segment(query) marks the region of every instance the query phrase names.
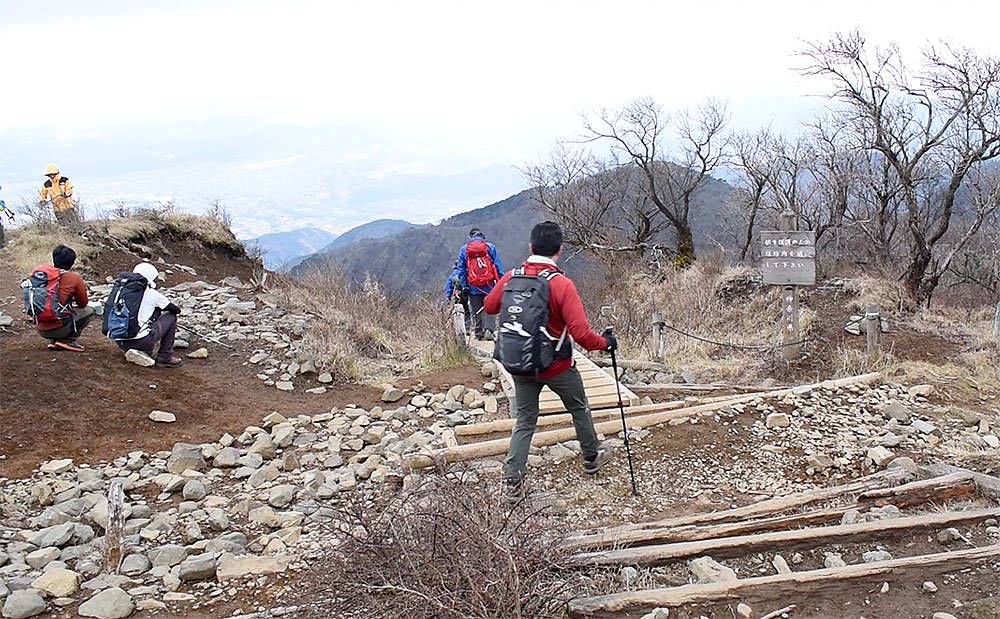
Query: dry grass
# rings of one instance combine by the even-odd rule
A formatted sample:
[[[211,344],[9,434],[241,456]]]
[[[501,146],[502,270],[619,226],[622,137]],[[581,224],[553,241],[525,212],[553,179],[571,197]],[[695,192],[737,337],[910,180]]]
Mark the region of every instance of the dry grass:
[[[40,264],[50,264],[52,260],[52,249],[61,244],[69,246],[76,251],[78,264],[86,260],[93,251],[93,247],[85,240],[72,230],[50,223],[32,223],[9,232],[7,251],[9,261],[17,268],[18,272],[28,275],[32,269]]]
[[[875,358],[870,358],[866,351],[846,348],[838,348],[836,352],[835,367],[833,378],[841,378],[855,376],[872,372],[889,373],[896,365],[894,358],[890,350]]]
[[[90,229],[100,234],[114,238],[121,242],[141,242],[162,233],[167,232],[197,239],[209,247],[226,249],[235,252],[242,252],[243,248],[224,220],[217,217],[174,212],[170,209],[159,209],[150,208],[131,211],[129,215],[122,217],[110,217],[91,220],[87,224]]]
[[[915,305],[899,281],[894,281],[869,275],[863,275],[845,280],[844,291],[855,295],[847,307],[854,313],[862,313],[867,304],[874,303],[883,311],[887,311],[895,313],[908,313],[914,311]]]
[[[759,375],[775,354],[775,350],[748,350],[706,342],[677,332],[681,332],[723,344],[769,347],[780,342],[779,290],[775,287],[763,285],[755,271],[744,267],[724,267],[715,261],[703,260],[689,268],[680,270],[670,269],[653,274],[635,273],[610,280],[623,282],[608,289],[602,302],[613,304],[617,331],[624,355],[632,358],[661,359],[668,368],[694,372],[707,372],[720,379],[744,380]],[[651,350],[651,317],[654,312],[661,313],[665,322],[676,330],[666,329],[661,352]],[[801,317],[802,332],[807,334],[815,315],[806,310]]]
[[[394,374],[461,366],[474,361],[467,351],[455,343],[448,308],[424,298],[397,298],[388,293],[378,282],[370,278],[360,285],[336,269],[318,269],[304,275],[300,282],[282,278],[269,290],[284,299],[287,307],[293,311],[317,315],[303,341],[304,355],[321,361],[324,368],[341,381],[383,383]]]

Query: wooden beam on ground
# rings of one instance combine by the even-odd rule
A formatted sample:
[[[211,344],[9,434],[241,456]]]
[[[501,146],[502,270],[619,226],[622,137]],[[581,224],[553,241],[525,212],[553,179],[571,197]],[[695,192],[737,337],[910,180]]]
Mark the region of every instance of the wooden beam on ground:
[[[510,438],[503,438],[449,448],[443,448],[424,453],[410,454],[405,457],[404,464],[412,468],[424,468],[434,466],[435,462],[441,460],[448,462],[500,455],[506,453]],[[734,403],[753,400],[758,397],[782,397],[793,393],[798,387],[769,392],[765,394],[753,394],[741,396],[728,400],[679,409],[656,412],[631,418],[626,422],[629,428],[643,428],[664,423],[674,418],[683,417],[718,410]],[[868,384],[879,379],[880,373],[871,373],[805,386],[810,389],[827,388],[833,389],[856,384]],[[543,446],[574,439],[576,431],[572,428],[536,433],[533,438],[532,445]],[[616,434],[622,430],[622,421],[618,419],[595,424],[596,431],[607,435]]]
[[[985,495],[995,500],[1000,501],[1000,478],[947,464],[938,463],[919,467],[919,473],[923,476],[933,477],[946,474],[955,473],[959,473],[969,475],[973,478],[980,492]]]
[[[622,359],[618,359],[617,364],[620,369],[636,370],[643,371],[665,371],[667,367],[663,364],[658,362]],[[598,358],[591,360],[597,365],[604,367],[612,367],[611,359]]]
[[[569,539],[566,545],[574,550],[629,547],[738,536],[756,533],[838,523],[848,510],[891,504],[903,508],[932,503],[942,504],[949,501],[970,499],[975,491],[975,485],[970,475],[953,474],[928,480],[922,480],[888,488],[871,490],[860,495],[856,505],[852,503],[839,507],[781,516],[708,525],[684,525],[575,536]]]
[[[593,552],[600,549],[615,548],[628,548],[640,546],[730,537],[777,530],[822,525],[839,522],[845,513],[855,507],[851,505],[842,507],[811,511],[806,513],[772,517],[763,519],[705,525],[690,525],[623,531],[613,534],[580,535],[569,538],[565,545],[572,550]]]
[[[713,512],[705,512],[652,521],[600,528],[587,532],[588,535],[602,534],[613,536],[625,531],[671,527],[718,522],[731,522],[781,513],[807,505],[886,486],[906,478],[908,473],[902,469],[893,468],[881,471],[852,481],[842,485],[806,491],[773,498],[746,506]]]
[[[686,585],[678,587],[628,592],[573,600],[568,603],[568,614],[572,619],[637,617],[657,607],[671,608],[690,604],[748,597],[783,600],[826,591],[842,593],[845,581],[859,580],[877,583],[915,574],[922,579],[979,565],[1000,558],[1000,544],[977,548],[895,559],[879,562],[750,578],[720,583]]]
[[[970,499],[976,493],[976,484],[973,476],[967,473],[951,473],[932,478],[920,480],[893,487],[869,490],[861,494],[857,500],[858,507],[882,506],[891,504],[901,508],[914,505],[933,503],[940,505],[950,502]]]
[[[937,513],[846,525],[841,525],[756,534],[687,542],[674,543],[576,554],[572,559],[579,565],[624,565],[657,566],[678,559],[704,555],[715,557],[739,556],[752,552],[813,548],[824,544],[844,542],[860,542],[888,536],[906,531],[945,527],[1000,516],[1000,508]]]
[[[732,396],[720,396],[711,398],[690,398],[651,405],[633,406],[627,406],[625,410],[626,418],[651,411],[672,410],[715,402],[728,401]],[[453,428],[458,436],[474,436],[502,432],[509,433],[516,423],[516,419],[499,419],[493,421],[471,424],[458,425]],[[557,425],[568,425],[572,423],[572,416],[566,412],[557,414],[540,415],[537,423],[537,427],[543,427]],[[592,417],[596,420],[619,417],[620,410],[616,407],[610,409],[592,410]]]
[[[756,386],[711,384],[665,384],[656,383],[652,384],[630,384],[626,386],[638,395],[648,395],[652,397],[659,397],[696,394],[707,395],[719,392],[725,392],[729,395],[747,393],[760,393],[769,391],[765,388]]]

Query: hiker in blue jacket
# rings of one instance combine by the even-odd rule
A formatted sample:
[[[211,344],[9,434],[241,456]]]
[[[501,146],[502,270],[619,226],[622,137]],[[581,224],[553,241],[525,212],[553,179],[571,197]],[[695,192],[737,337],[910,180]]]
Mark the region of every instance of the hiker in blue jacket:
[[[459,280],[463,288],[469,289],[469,308],[473,316],[473,324],[476,338],[480,340],[494,340],[494,324],[495,318],[491,315],[486,315],[484,320],[483,301],[485,297],[504,274],[502,264],[494,245],[488,242],[480,229],[473,227],[469,233],[469,239],[459,251],[457,261]]]

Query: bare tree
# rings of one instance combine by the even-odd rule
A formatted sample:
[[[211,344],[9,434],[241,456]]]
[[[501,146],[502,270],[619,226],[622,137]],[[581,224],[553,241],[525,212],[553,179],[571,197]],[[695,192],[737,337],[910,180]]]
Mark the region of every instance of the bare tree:
[[[656,209],[641,190],[636,169],[631,166],[618,167],[596,157],[589,150],[561,142],[553,151],[548,162],[527,167],[524,172],[536,190],[536,198],[543,208],[559,221],[563,228],[567,244],[578,248],[592,251],[608,259],[616,253],[629,252],[641,255],[657,246],[656,240],[666,226]]]
[[[973,51],[946,45],[925,51],[920,71],[912,73],[904,64],[898,48],[871,49],[862,34],[838,34],[830,41],[810,45],[803,53],[810,63],[805,73],[825,77],[834,84],[833,97],[846,105],[840,111],[840,121],[851,130],[863,147],[881,153],[897,178],[906,217],[909,251],[902,279],[906,288],[918,303],[927,301],[958,251],[975,235],[990,209],[976,209],[963,231],[954,236],[948,234],[957,215],[956,199],[970,177],[983,163],[1000,156],[1000,61],[978,55]]]
[[[693,197],[723,160],[726,147],[723,133],[728,117],[724,105],[710,101],[694,111],[681,111],[672,120],[654,100],[637,99],[619,110],[603,110],[592,117],[585,117],[581,142],[590,149],[572,150],[563,145],[555,151],[551,161],[527,170],[530,181],[539,189],[539,200],[564,226],[570,238],[575,238],[581,247],[601,251],[629,251],[640,253],[653,249],[664,249],[656,241],[666,229],[673,232],[674,242],[671,250],[675,264],[688,264],[696,258],[691,223]],[[608,147],[608,155],[588,154],[601,145]],[[585,178],[596,179],[587,183],[580,182]]]
[[[774,175],[773,157],[771,155],[771,146],[773,138],[767,130],[762,130],[756,133],[737,133],[731,139],[733,154],[733,167],[740,174],[735,184],[735,190],[729,195],[729,205],[742,217],[743,229],[738,262],[746,260],[752,244],[759,213],[769,205],[770,192]]]

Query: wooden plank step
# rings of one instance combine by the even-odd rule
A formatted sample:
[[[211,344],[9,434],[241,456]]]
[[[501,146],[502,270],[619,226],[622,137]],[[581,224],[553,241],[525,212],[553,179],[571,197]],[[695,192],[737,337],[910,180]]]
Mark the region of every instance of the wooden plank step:
[[[856,504],[850,504],[839,507],[796,514],[712,525],[688,525],[660,528],[625,531],[612,535],[583,535],[573,537],[567,545],[572,548],[595,550],[599,548],[628,547],[730,537],[772,531],[838,523],[847,511],[877,505],[893,504],[901,509],[931,503],[943,504],[950,501],[969,499],[975,494],[976,486],[972,476],[964,474],[953,474],[929,480],[921,480],[889,488],[872,490],[861,495]]]
[[[902,480],[908,476],[907,472],[901,469],[887,469],[865,477],[859,478],[846,484],[795,493],[751,504],[746,506],[713,512],[707,512],[612,527],[603,527],[584,532],[587,535],[603,534],[613,536],[626,531],[659,528],[665,528],[704,523],[741,521],[746,519],[785,512],[811,504],[882,487]]]
[[[578,554],[572,558],[580,565],[626,565],[657,566],[679,559],[707,554],[716,557],[741,556],[751,552],[769,551],[774,549],[791,550],[816,547],[825,544],[849,541],[853,543],[888,536],[906,531],[945,527],[1000,516],[1000,508],[937,513],[871,522],[756,534],[687,542],[681,542]]]
[[[568,604],[568,615],[572,618],[605,618],[638,617],[658,607],[671,608],[688,604],[749,597],[778,600],[799,599],[805,594],[814,594],[827,591],[842,594],[844,581],[859,580],[874,584],[910,575],[918,575],[923,579],[980,565],[1000,558],[1000,543],[977,548],[895,559],[879,562],[743,579],[719,583],[687,585],[676,587],[628,592],[571,600]]]

